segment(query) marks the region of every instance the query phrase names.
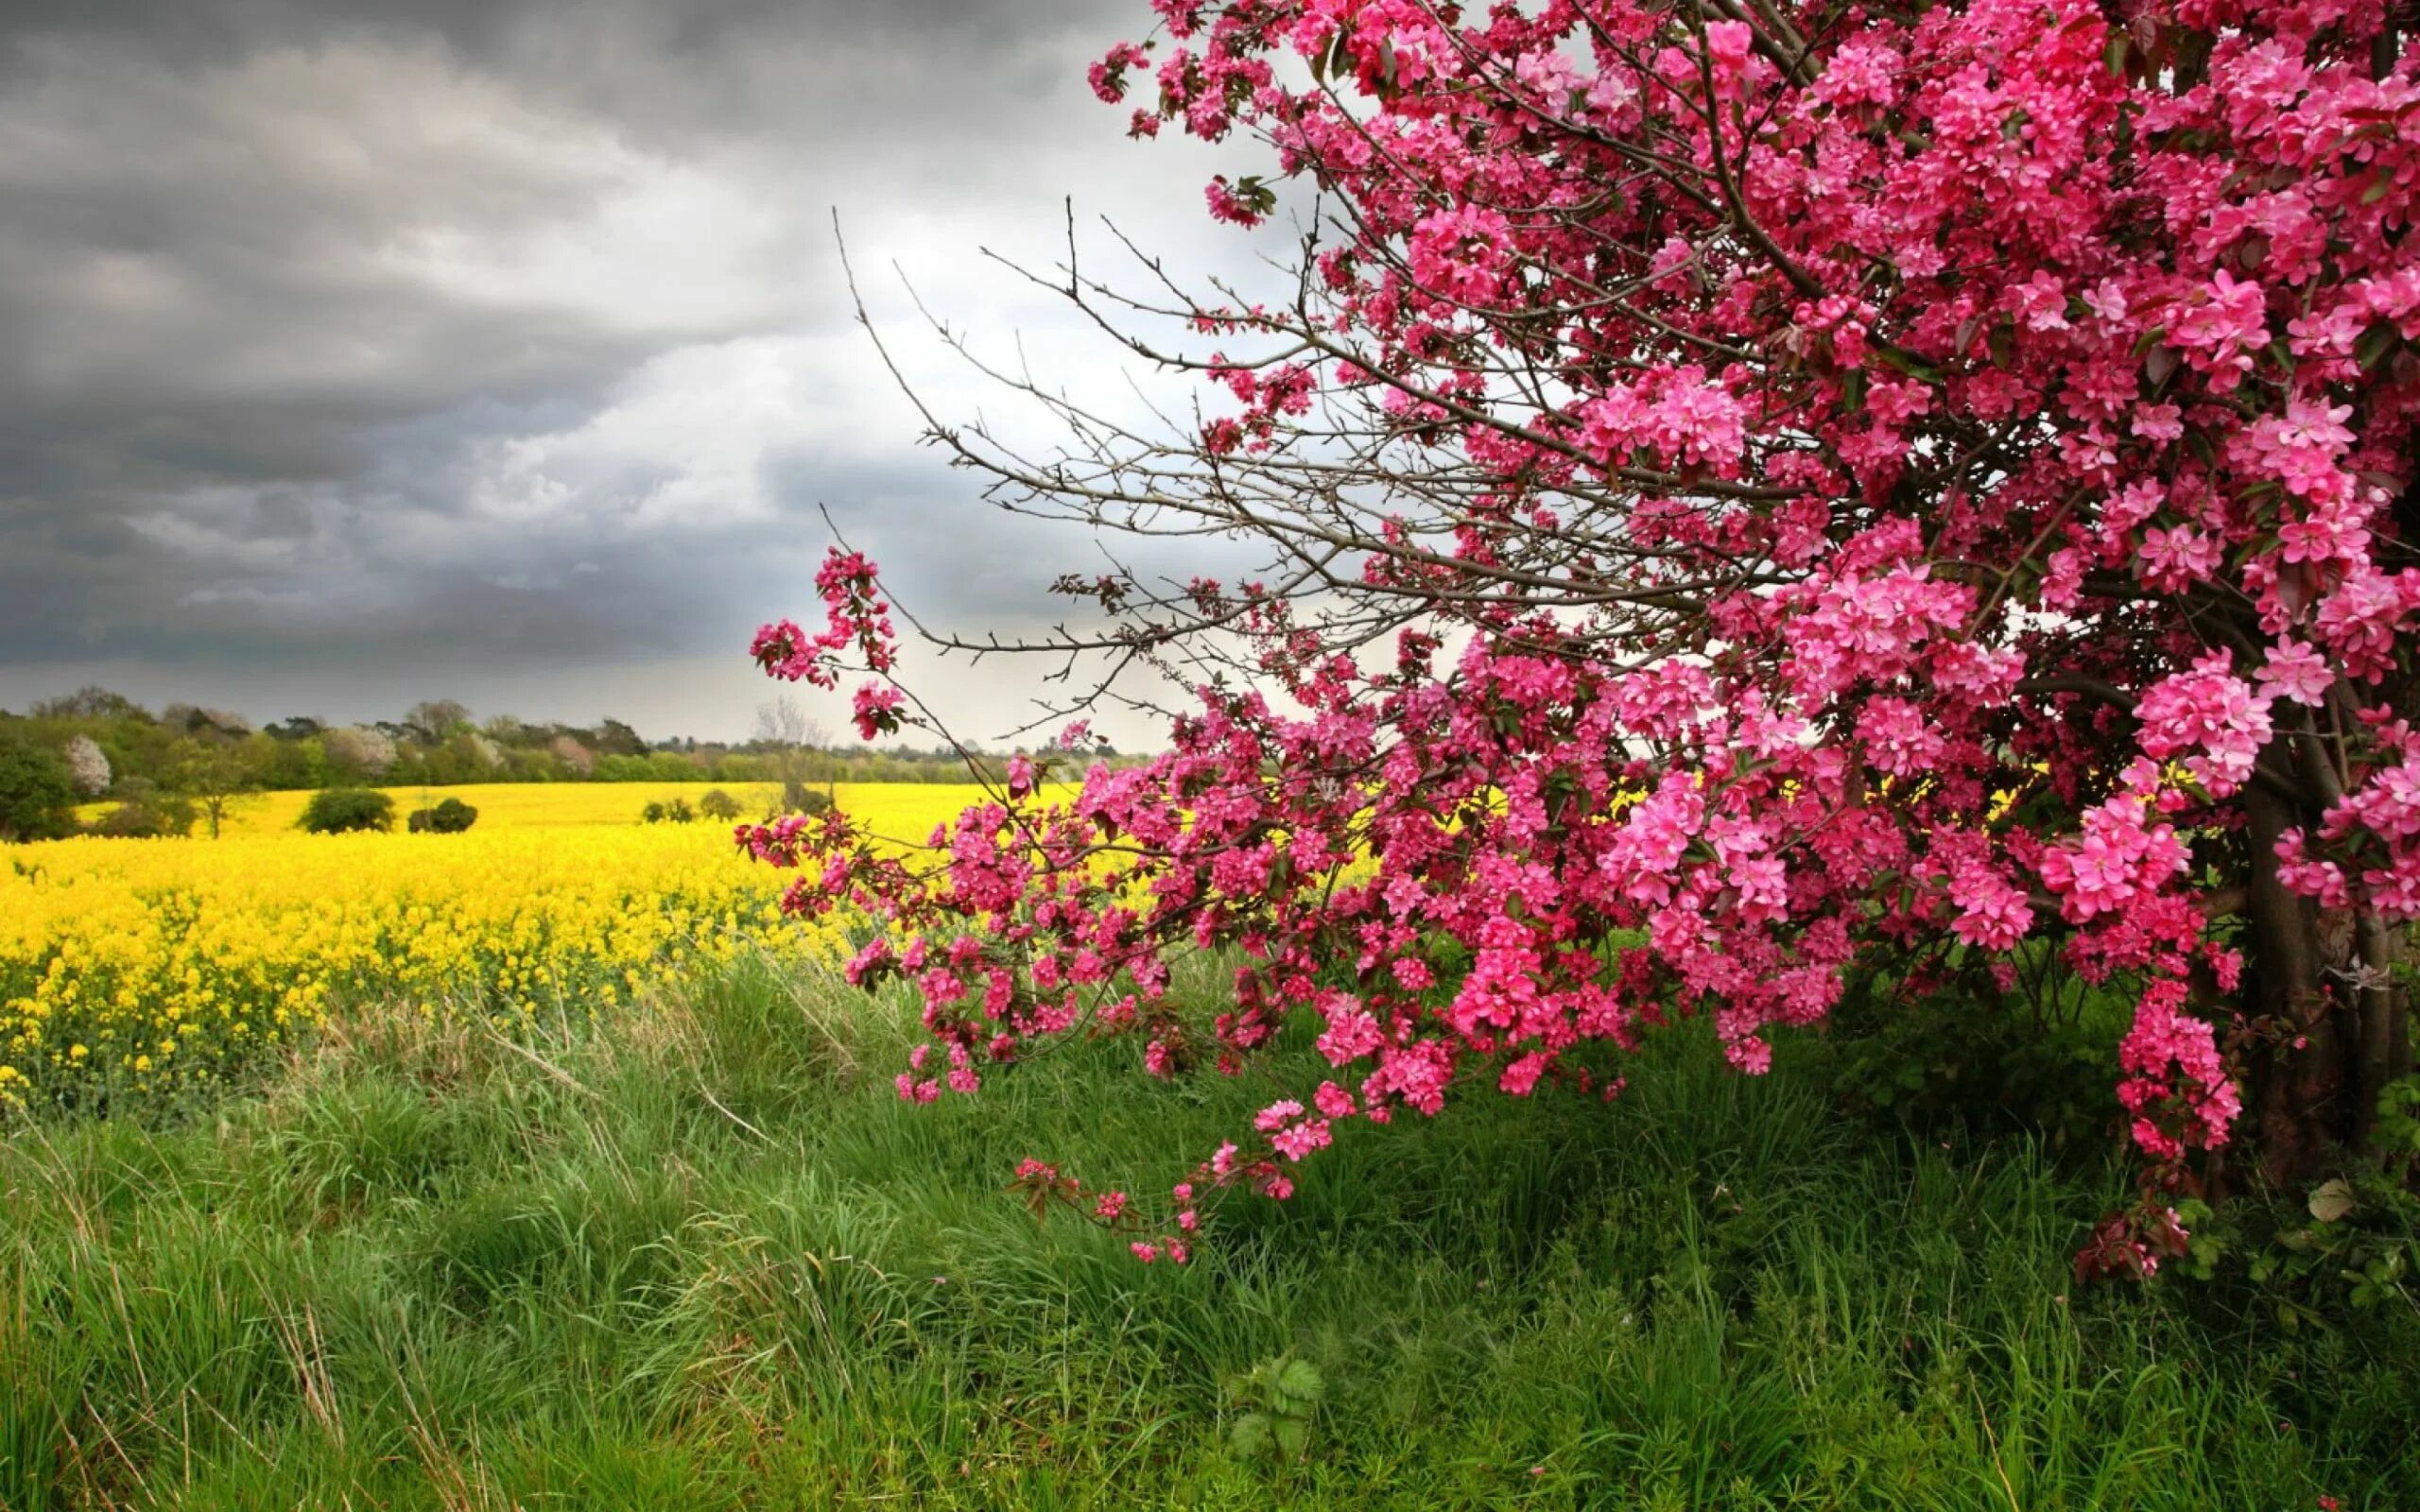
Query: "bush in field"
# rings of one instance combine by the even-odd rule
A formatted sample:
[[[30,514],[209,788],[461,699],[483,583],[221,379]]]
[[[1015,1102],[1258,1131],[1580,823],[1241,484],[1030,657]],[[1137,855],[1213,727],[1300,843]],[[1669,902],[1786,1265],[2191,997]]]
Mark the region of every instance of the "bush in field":
[[[120,800],[95,825],[95,833],[111,837],[130,838],[189,837],[200,816],[199,807],[183,795],[164,789],[147,780],[132,777],[120,783]]]
[[[77,793],[69,765],[59,756],[26,741],[0,733],[0,842],[55,838],[72,832]]]
[[[449,796],[433,806],[412,812],[407,818],[407,832],[417,833],[458,833],[469,830],[477,820],[477,809]]]
[[[696,807],[703,818],[723,822],[730,822],[736,819],[742,812],[740,803],[721,788],[714,788],[701,795]]]
[[[387,794],[368,789],[330,788],[313,794],[296,827],[314,833],[337,833],[365,831],[389,831],[392,826],[394,802]]]
[[[1166,755],[1055,803],[1025,757],[927,866],[902,865],[838,816],[771,824],[751,838],[768,859],[826,861],[792,908],[869,907],[891,924],[851,972],[915,981],[936,1042],[900,1084],[926,1099],[1068,1033],[1131,1033],[1150,1072],[1240,1068],[1303,1015],[1334,1074],[1276,1100],[1179,1189],[1165,1224],[1036,1164],[1025,1181],[1181,1254],[1197,1194],[1242,1187],[1276,1195],[1341,1122],[1430,1114],[1464,1089],[1612,1091],[1638,1040],[1676,1014],[1707,1015],[1739,1070],[1764,1071],[1776,1031],[1824,1021],[1850,985],[1887,972],[1894,1000],[2110,989],[2130,1005],[2110,1078],[2142,1158],[2143,1199],[2095,1235],[2084,1269],[2145,1274],[2185,1246],[2172,1197],[2223,1173],[2207,1156],[2297,1179],[2371,1137],[2378,1098],[2412,1063],[2401,947],[2420,909],[2419,648],[2420,52],[2385,11],[2294,0],[2135,9],[2123,26],[2082,0],[1814,10],[1573,0],[1543,7],[1155,0],[1173,52],[1121,43],[1092,73],[1104,99],[1151,73],[1132,129],[1273,146],[1266,172],[1212,180],[1210,213],[1251,228],[1303,185],[1299,284],[1263,305],[1163,288],[1127,304],[1072,267],[1050,281],[1144,354],[1207,378],[1215,412],[1165,437],[1108,427],[1046,380],[986,369],[1063,424],[1065,450],[1025,456],[982,423],[931,432],[1010,508],[1143,537],[1220,535],[1262,548],[1257,571],[1167,590],[1141,572],[1059,580],[1103,617],[1030,645],[1056,658],[1202,669]],[[874,673],[855,702],[865,737],[914,725],[872,563],[836,549],[820,576],[827,627],[766,626],[753,651],[774,675],[836,687],[844,657]],[[1186,1015],[1166,994],[1172,956],[1226,943],[1248,954],[1223,1011]]]

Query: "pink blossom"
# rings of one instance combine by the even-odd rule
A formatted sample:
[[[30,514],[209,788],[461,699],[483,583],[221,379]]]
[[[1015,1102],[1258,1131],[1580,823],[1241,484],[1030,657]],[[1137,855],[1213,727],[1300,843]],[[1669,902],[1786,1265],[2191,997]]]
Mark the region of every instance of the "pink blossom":
[[[897,730],[899,723],[896,711],[901,707],[901,697],[896,689],[887,684],[869,682],[858,687],[854,697],[854,721],[862,738],[871,741],[879,734]]]
[[[1970,944],[1993,950],[2010,950],[2028,933],[2033,914],[2026,893],[1989,866],[1974,863],[1959,868],[1950,878],[1948,892],[1960,914],[1951,925],[1952,932]]]
[[[2219,541],[2188,524],[2146,531],[2140,552],[2143,578],[2153,586],[2172,593],[2210,577],[2219,568],[2222,552]]]
[[[2139,745],[2146,755],[2159,759],[2184,754],[2186,766],[2216,796],[2224,797],[2238,789],[2251,774],[2257,754],[2271,734],[2270,698],[2228,672],[2225,653],[2217,653],[2196,663],[2192,671],[2171,675],[2146,690],[2135,711],[2143,727]]]
[[[2267,344],[2263,290],[2257,282],[2238,282],[2225,268],[2219,268],[2206,286],[2190,297],[2170,324],[2169,337],[2198,367],[2210,374],[2214,390],[2227,392],[2252,366],[2252,352]]]
[[[1753,31],[1746,24],[1736,22],[1714,22],[1706,25],[1704,30],[1707,60],[1716,81],[1717,93],[1724,98],[1737,97],[1743,90],[1752,56]]]
[[[2320,707],[2335,676],[2323,658],[2306,643],[2287,637],[2274,644],[2257,676],[2261,696],[2272,700],[2283,698],[2312,707]]]
[[[1283,1100],[1268,1107],[1255,1116],[1254,1126],[1264,1132],[1272,1131],[1302,1116],[1304,1108],[1301,1103],[1290,1100]]]

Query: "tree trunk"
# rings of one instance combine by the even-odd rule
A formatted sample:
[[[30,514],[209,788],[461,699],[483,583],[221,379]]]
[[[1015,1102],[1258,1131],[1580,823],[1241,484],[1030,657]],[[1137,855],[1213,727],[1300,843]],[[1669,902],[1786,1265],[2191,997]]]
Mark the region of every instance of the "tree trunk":
[[[2259,1169],[2273,1184],[2305,1182],[2324,1170],[2336,1153],[2367,1145],[2381,1088],[2412,1069],[2407,996],[2390,974],[2401,958],[2401,932],[2370,914],[2324,909],[2282,885],[2274,848],[2280,833],[2298,824],[2310,827],[2317,817],[2257,782],[2246,789],[2248,966],[2242,993],[2245,1011],[2258,1022],[2246,1067],[2246,1133],[2256,1142]],[[2284,767],[2291,759],[2292,735],[2283,735],[2264,755],[2264,762]]]
[[[2356,920],[2356,938],[2359,954],[2357,1085],[2362,1103],[2359,1110],[2359,1140],[2365,1153],[2372,1153],[2377,1098],[2387,1083],[2411,1072],[2411,1050],[2406,994],[2394,974],[2402,958],[2402,934],[2367,912]]]
[[[2290,802],[2256,782],[2245,794],[2250,870],[2246,892],[2250,958],[2245,984],[2245,1007],[2267,1030],[2255,1038],[2246,1078],[2247,1121],[2256,1132],[2260,1169],[2273,1184],[2305,1180],[2323,1167],[2331,1141],[2341,1140],[2347,1067],[2324,978],[2319,912],[2314,902],[2287,889],[2279,879],[2274,846],[2280,834],[2301,819]]]

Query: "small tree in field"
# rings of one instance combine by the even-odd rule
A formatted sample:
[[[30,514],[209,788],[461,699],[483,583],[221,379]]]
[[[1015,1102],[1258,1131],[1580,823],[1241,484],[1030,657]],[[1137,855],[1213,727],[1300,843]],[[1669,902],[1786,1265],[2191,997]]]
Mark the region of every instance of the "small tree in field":
[[[394,804],[392,799],[385,793],[367,789],[331,788],[315,792],[295,826],[308,833],[327,834],[364,832],[386,832],[392,828]]]
[[[478,810],[456,798],[448,797],[431,805],[413,811],[407,817],[408,833],[448,834],[467,832],[476,821]]]
[[[224,740],[208,737],[179,742],[167,765],[168,785],[173,792],[191,803],[212,839],[219,838],[227,815],[251,795],[255,782],[238,749]]]
[[[759,706],[753,743],[763,750],[782,789],[781,813],[812,813],[830,806],[831,787],[817,795],[808,786],[808,775],[813,758],[831,742],[827,729],[807,714],[796,698],[785,696]]]
[[[1115,47],[1092,76],[1113,100],[1150,71],[1133,135],[1176,129],[1266,162],[1208,187],[1213,216],[1254,227],[1290,183],[1306,195],[1291,298],[1265,304],[1156,282],[1126,298],[1069,264],[1059,288],[1150,358],[1202,375],[1214,403],[1197,427],[1146,435],[1013,372],[1001,379],[1066,423],[1066,450],[1025,455],[978,424],[932,431],[1009,507],[1136,535],[1222,533],[1266,548],[1256,576],[1159,589],[1129,571],[1063,583],[1104,617],[1034,648],[1156,666],[1200,684],[1165,756],[1050,803],[1025,759],[924,869],[872,847],[839,815],[757,831],[760,855],[825,861],[792,907],[866,906],[891,924],[851,972],[913,980],[942,1058],[918,1057],[901,1091],[925,1099],[1074,1031],[1132,1032],[1152,1072],[1242,1064],[1292,1015],[1313,1015],[1332,1077],[1275,1103],[1179,1190],[1176,1223],[1137,1248],[1180,1255],[1197,1188],[1291,1189],[1287,1171],[1347,1120],[1431,1113],[1464,1086],[1616,1088],[1624,1052],[1673,1014],[1708,1015],[1736,1066],[1763,1071],[1775,1029],[1823,1021],[1851,980],[1883,975],[1895,994],[2028,997],[2114,984],[2137,1005],[2113,1073],[2145,1165],[2145,1201],[2086,1252],[2086,1268],[2147,1272],[2182,1242],[2168,1197],[2220,1174],[2222,1151],[2292,1178],[2367,1137],[2369,1109],[2412,1062],[2401,948],[2420,906],[2415,421],[2420,410],[2420,81],[2408,5],[2152,1],[2119,19],[2081,0],[1961,0],[1919,6],[1563,0],[1483,9],[1434,0],[1155,0],[1167,43]],[[844,658],[874,671],[856,708],[869,737],[923,716],[891,680],[890,625],[870,562],[836,551],[821,578],[830,627],[767,626],[754,650],[770,672],[832,686]],[[1203,1020],[1169,1006],[1169,960],[1209,944],[1242,949],[1232,1005]]]
[[[78,734],[69,739],[64,749],[64,757],[76,790],[81,797],[95,798],[108,791],[112,779],[112,770],[106,755],[89,736]]]
[[[181,838],[189,836],[199,816],[194,802],[177,792],[164,789],[148,779],[132,776],[118,782],[115,805],[95,825],[95,832],[105,836],[127,838]]]

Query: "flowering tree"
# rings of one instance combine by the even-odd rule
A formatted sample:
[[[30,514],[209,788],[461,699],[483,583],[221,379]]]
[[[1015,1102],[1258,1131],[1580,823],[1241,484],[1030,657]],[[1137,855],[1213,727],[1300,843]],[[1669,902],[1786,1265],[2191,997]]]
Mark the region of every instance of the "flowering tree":
[[[564,765],[583,778],[593,773],[596,764],[596,753],[576,738],[568,734],[557,735],[549,747],[551,753]]]
[[[70,738],[64,748],[64,758],[78,794],[88,798],[97,797],[107,791],[112,780],[112,770],[105,752],[88,736],[79,734]]]
[[[467,765],[476,770],[491,771],[502,766],[505,761],[504,752],[495,741],[486,734],[475,731],[467,731],[456,737],[456,744]]]
[[[876,850],[838,815],[742,831],[773,862],[817,861],[791,907],[868,907],[890,926],[851,971],[914,981],[939,1048],[900,1079],[920,1099],[1074,1032],[1131,1032],[1152,1072],[1239,1064],[1293,1015],[1314,1014],[1333,1074],[1213,1156],[1138,1248],[1180,1253],[1201,1183],[1277,1193],[1337,1121],[1434,1112],[1461,1085],[1616,1087],[1621,1052],[1675,1013],[1710,1015],[1735,1065],[1763,1071],[1772,1027],[1821,1021],[1854,973],[1887,971],[1898,989],[2015,993],[2070,978],[2122,986],[2139,1004],[2113,1072],[2145,1160],[2146,1202],[2086,1259],[2142,1272],[2180,1239],[2165,1201],[2238,1141],[2280,1178],[2308,1173],[2411,1061],[2398,950],[2420,907],[2420,740],[2411,714],[2420,352],[2420,80],[2406,7],[2359,0],[1961,0],[1930,5],[1607,0],[1467,7],[1438,0],[1154,0],[1164,41],[1115,47],[1091,77],[1110,101],[1147,79],[1132,135],[1176,129],[1270,162],[1207,189],[1213,216],[1252,228],[1302,185],[1297,287],[1282,306],[1184,290],[1148,263],[1151,295],[1118,293],[1069,262],[1054,282],[1146,357],[1201,375],[1217,404],[1196,427],[1145,434],[1012,372],[998,376],[1059,416],[1070,444],[1042,457],[939,419],[933,433],[1010,507],[1135,534],[1229,534],[1268,548],[1259,578],[1156,588],[1131,571],[1059,586],[1095,600],[1107,625],[1035,646],[1118,670],[1148,663],[1201,684],[1164,757],[1053,802],[1034,764],[942,833],[929,867]],[[856,707],[869,737],[923,715],[891,677],[890,611],[863,558],[836,552],[821,576],[828,628],[768,626],[756,654],[774,674],[833,685],[849,660],[873,669]],[[1165,995],[1175,952],[1239,947],[1233,1005],[1197,1022]],[[1036,1194],[1080,1196],[1056,1171],[1030,1168]]]
[[[328,731],[323,738],[327,758],[349,777],[374,777],[384,773],[394,765],[399,755],[393,740],[382,731],[366,726],[350,726]]]

